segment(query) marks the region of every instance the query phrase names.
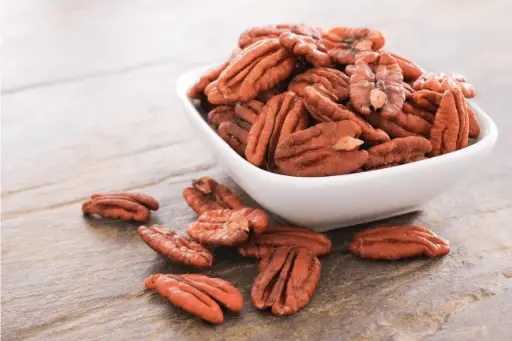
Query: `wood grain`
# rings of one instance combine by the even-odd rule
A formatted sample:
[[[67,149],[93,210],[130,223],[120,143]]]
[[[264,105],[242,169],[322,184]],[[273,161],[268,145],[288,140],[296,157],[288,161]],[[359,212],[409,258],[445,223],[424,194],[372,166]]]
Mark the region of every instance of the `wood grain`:
[[[508,19],[512,4],[498,0],[482,2],[440,1],[399,1],[346,3],[330,1],[188,2],[150,1],[54,1],[18,0],[3,4],[2,162],[1,299],[3,340],[343,340],[505,340],[512,329],[512,184],[511,134],[512,122],[508,101],[512,67],[509,62],[512,24]],[[384,31],[389,49],[411,58],[429,70],[462,72],[477,86],[477,102],[494,118],[500,129],[499,143],[484,165],[467,171],[460,183],[424,207],[422,212],[391,219],[380,223],[416,223],[428,226],[451,242],[453,252],[443,259],[390,262],[359,260],[345,252],[352,235],[367,224],[330,232],[336,252],[322,259],[322,279],[311,304],[292,317],[280,318],[255,310],[250,301],[250,288],[257,271],[255,261],[238,258],[234,250],[217,250],[215,267],[202,272],[227,279],[239,287],[246,300],[241,315],[227,313],[224,325],[213,327],[177,309],[143,287],[144,277],[157,272],[185,272],[191,269],[168,264],[140,241],[134,224],[82,218],[79,204],[92,192],[135,190],[154,195],[162,204],[153,221],[183,231],[196,216],[182,198],[182,189],[193,179],[207,174],[230,186],[250,202],[203,147],[187,125],[174,89],[178,75],[192,66],[225,58],[235,46],[238,33],[255,24],[303,21],[328,27],[335,25],[370,26]]]

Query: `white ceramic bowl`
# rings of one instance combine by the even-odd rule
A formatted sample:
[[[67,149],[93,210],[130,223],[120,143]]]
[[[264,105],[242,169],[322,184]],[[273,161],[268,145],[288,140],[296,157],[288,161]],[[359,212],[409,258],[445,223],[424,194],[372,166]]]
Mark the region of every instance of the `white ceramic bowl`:
[[[482,165],[484,159],[495,145],[498,135],[496,126],[492,119],[475,104],[471,103],[481,127],[481,134],[475,143],[461,150],[430,159],[386,169],[353,174],[326,177],[310,178],[291,177],[268,172],[254,166],[242,158],[227,144],[210,127],[186,95],[187,91],[212,65],[192,69],[182,75],[177,82],[177,92],[185,107],[185,112],[190,123],[194,128],[205,147],[209,148],[219,162],[226,167],[234,181],[264,208],[287,222],[321,231],[377,220],[417,210],[424,204],[437,196],[460,180],[464,174],[475,171],[475,166]]]

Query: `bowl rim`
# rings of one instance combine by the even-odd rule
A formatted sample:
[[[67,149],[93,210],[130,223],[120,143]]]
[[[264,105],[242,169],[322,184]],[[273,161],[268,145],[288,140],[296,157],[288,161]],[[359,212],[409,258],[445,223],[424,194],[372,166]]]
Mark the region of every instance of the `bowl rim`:
[[[398,176],[406,172],[412,172],[421,167],[435,167],[436,163],[456,162],[476,154],[490,152],[494,146],[498,137],[497,126],[490,116],[484,111],[472,100],[468,100],[478,119],[481,130],[476,142],[463,149],[424,160],[393,167],[358,173],[346,174],[323,177],[297,177],[273,173],[262,169],[250,163],[235,152],[208,124],[194,105],[187,95],[189,89],[204,72],[220,64],[214,63],[191,68],[180,75],[176,83],[176,90],[179,97],[182,101],[190,118],[196,123],[203,133],[207,134],[222,146],[220,152],[231,163],[236,163],[245,172],[259,178],[264,177],[266,182],[306,188],[319,185],[326,186],[338,185],[348,182],[366,182],[372,179],[390,175]]]

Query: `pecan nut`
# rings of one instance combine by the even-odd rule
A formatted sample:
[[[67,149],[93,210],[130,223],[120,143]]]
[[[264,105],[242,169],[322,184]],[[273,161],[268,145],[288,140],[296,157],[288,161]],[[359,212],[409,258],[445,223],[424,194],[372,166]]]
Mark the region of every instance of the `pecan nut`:
[[[186,95],[190,98],[200,99],[202,94],[204,93],[205,89],[209,84],[217,79],[224,69],[228,66],[229,62],[228,61],[207,72],[207,73],[200,78],[198,82],[191,87]]]
[[[291,74],[295,67],[295,58],[285,49],[279,44],[279,40],[275,38],[260,40],[246,48],[236,56],[222,72],[216,81],[211,83],[205,88],[205,92],[210,102],[214,104],[226,104],[255,99],[260,92],[271,89],[277,85]]]
[[[248,240],[249,234],[249,221],[244,217],[237,214],[237,211],[226,209],[207,211],[200,215],[196,222],[192,223],[188,226],[187,233],[193,238],[203,245],[228,246],[233,246],[242,244]]]
[[[418,65],[410,60],[393,53],[389,54],[395,59],[401,70],[405,81],[412,82],[418,78],[426,72]]]
[[[422,75],[413,83],[413,88],[416,90],[421,90],[426,89],[434,91],[442,94],[447,90],[453,89],[455,88],[460,90],[466,98],[470,98],[475,97],[476,93],[472,84],[468,83],[465,77],[459,74],[449,73],[440,72],[436,73],[429,72]]]
[[[416,109],[412,109],[412,112],[406,112],[411,107],[403,108],[403,111],[390,118],[386,118],[373,111],[365,117],[370,124],[384,131],[390,136],[394,138],[412,136],[424,136],[428,138],[432,124],[425,120]],[[425,114],[429,115],[431,114],[427,113]]]
[[[188,204],[198,215],[208,211],[226,208],[233,209],[242,209],[244,206],[240,199],[226,186],[218,183],[214,180],[208,177],[203,177],[198,180],[194,180],[191,187],[185,187],[183,194],[184,198]]]
[[[147,195],[138,193],[109,193],[107,194],[93,194],[89,200],[82,204],[82,210],[84,215],[97,215],[109,219],[133,220],[139,222],[147,222],[150,218],[150,210],[156,211],[159,207],[158,202],[153,198]]]
[[[262,258],[268,255],[274,248],[282,246],[287,246],[295,248],[305,248],[316,256],[321,256],[330,253],[332,248],[332,244],[329,238],[322,234],[317,233],[307,228],[292,226],[273,226],[268,228],[263,234],[251,237],[248,243],[238,248],[238,251],[241,256],[247,257]]]
[[[218,130],[219,126],[224,122],[233,121],[234,113],[234,107],[229,105],[222,105],[216,107],[210,111],[208,113],[207,119],[208,123],[213,129]]]
[[[307,129],[292,134],[278,144],[274,158],[279,172],[286,175],[297,176],[314,177],[346,174],[354,171],[361,167],[366,162],[368,155],[366,151],[354,149],[348,151],[342,144],[340,147],[339,141],[347,137],[357,138],[361,135],[361,130],[357,124],[351,121],[339,121],[341,122],[321,123]]]
[[[354,72],[351,76],[350,81],[350,99],[352,104],[357,111],[362,114],[369,114],[373,108],[380,109],[380,114],[388,118],[397,115],[402,109],[405,98],[405,90],[403,86],[403,77],[402,72],[395,59],[388,53],[383,52],[379,53],[363,53],[356,59]]]
[[[294,77],[288,86],[288,90],[297,93],[300,97],[305,97],[305,88],[311,85],[314,85],[322,88],[329,92],[330,96],[334,97],[336,102],[342,101],[348,99],[349,91],[349,77],[343,72],[336,69],[330,68],[317,67],[308,70]]]
[[[423,137],[415,136],[408,136],[410,137],[396,138],[391,140],[391,141],[372,147],[368,149],[368,159],[365,166],[366,169],[374,169],[386,165],[391,164],[395,165],[408,163],[420,160],[425,159],[425,154],[431,152],[432,146],[429,140]]]
[[[272,313],[278,315],[289,315],[293,314],[301,309],[309,303],[316,289],[320,278],[321,268],[320,260],[306,249],[295,249],[287,247],[279,247],[262,259],[259,268],[260,272],[255,281],[251,290],[251,298],[256,308],[261,309],[271,308]]]
[[[432,150],[431,155],[435,156],[455,151],[468,146],[469,128],[469,118],[467,108],[463,94],[459,89],[455,88],[446,91],[443,96],[435,117],[434,123],[430,133],[430,140],[432,144]]]
[[[323,32],[321,28],[313,26],[302,24],[282,24],[278,25],[271,25],[260,27],[255,27],[245,31],[240,35],[239,41],[239,45],[242,49],[256,42],[257,41],[269,38],[278,38],[282,34],[286,32],[291,32],[299,35],[308,36],[314,39],[318,40]]]
[[[366,28],[335,27],[322,35],[320,41],[327,49],[329,54],[334,61],[340,64],[354,64],[357,55],[362,52],[371,51],[377,51],[384,46],[385,40],[383,36],[380,32]]]
[[[286,92],[275,96],[265,104],[259,116],[258,120],[251,128],[248,138],[247,147],[245,153],[247,160],[251,163],[257,166],[261,166],[266,158],[268,162],[267,168],[271,169],[273,165],[274,153],[278,142],[282,140],[294,132],[302,130],[307,127],[307,117],[302,99],[290,92]]]
[[[219,278],[211,278],[207,276],[198,274],[173,275],[169,274],[156,274],[147,278],[144,285],[149,289],[154,289],[163,297],[169,300],[172,304],[181,308],[213,324],[221,324],[224,320],[224,315],[217,301],[227,308],[235,312],[239,312],[242,308],[243,304],[243,299],[238,289],[228,282]]]
[[[442,256],[448,254],[450,250],[448,242],[440,238],[427,228],[410,225],[408,226],[376,227],[361,232],[357,234],[349,246],[349,251],[363,258],[367,258],[389,260],[394,260],[409,257],[424,255],[430,257]]]
[[[202,268],[207,268],[212,266],[214,257],[210,251],[195,241],[187,237],[181,236],[172,230],[165,230],[162,226],[154,225],[149,227],[141,226],[138,229],[138,234],[143,241],[156,252],[176,263]]]
[[[302,35],[295,34],[291,32],[285,32],[278,37],[281,45],[297,57],[303,57],[314,66],[319,67],[326,67],[331,65],[333,63],[324,46],[315,39],[311,37]]]
[[[372,144],[385,142],[390,140],[389,136],[382,129],[376,129],[366,121],[343,105],[335,102],[333,98],[320,88],[316,86],[312,86],[306,87],[304,91],[304,102],[307,109],[314,119],[319,122],[335,122],[347,120],[355,122],[362,130],[361,138],[367,142]]]

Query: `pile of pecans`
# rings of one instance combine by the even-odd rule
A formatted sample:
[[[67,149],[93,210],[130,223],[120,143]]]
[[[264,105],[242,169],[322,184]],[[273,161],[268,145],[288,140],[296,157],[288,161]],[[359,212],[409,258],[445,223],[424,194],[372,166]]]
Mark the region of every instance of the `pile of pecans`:
[[[188,238],[158,225],[138,227],[138,235],[153,250],[172,262],[196,268],[211,268],[214,263],[214,255],[210,247],[237,247],[240,256],[259,259],[259,271],[250,293],[253,304],[257,309],[268,309],[275,315],[292,315],[310,302],[320,280],[321,263],[318,257],[328,255],[332,250],[332,244],[328,237],[304,227],[271,225],[266,211],[245,206],[241,200],[227,187],[208,177],[202,177],[184,189],[183,195],[187,203],[198,215],[198,219],[187,227]],[[200,274],[154,274],[145,280],[146,288],[155,290],[173,304],[214,324],[223,323],[224,315],[221,306],[238,313],[243,308],[243,296],[235,286],[225,280]],[[363,258],[392,260],[421,255],[429,257],[446,255],[450,250],[448,243],[426,228],[415,226],[396,226],[392,227],[376,227],[356,234],[348,249],[352,253]],[[115,193],[111,194],[95,194],[82,207],[83,214],[106,218],[146,222],[150,220],[150,210],[156,211],[159,207],[158,201],[149,196],[137,193]]]
[[[475,90],[462,75],[426,72],[414,62],[384,49],[385,39],[380,32],[367,28],[336,27],[326,31],[317,27],[300,24],[296,25],[273,25],[249,29],[240,35],[237,49],[228,61],[207,73],[188,92],[189,98],[199,100],[200,107],[207,112],[208,123],[235,151],[255,166],[284,175],[313,177],[345,174],[391,167],[445,154],[468,146],[470,138],[477,138],[480,130],[477,118],[465,99],[475,97]]]

